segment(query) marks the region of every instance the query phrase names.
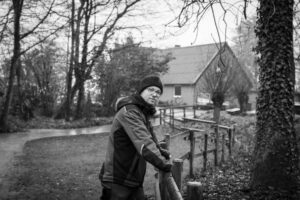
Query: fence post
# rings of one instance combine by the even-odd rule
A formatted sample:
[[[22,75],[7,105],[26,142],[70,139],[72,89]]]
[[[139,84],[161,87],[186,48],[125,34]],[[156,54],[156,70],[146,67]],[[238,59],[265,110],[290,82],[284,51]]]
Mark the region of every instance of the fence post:
[[[165,125],[167,115],[166,114],[166,108],[164,108],[163,113],[163,121]]]
[[[159,173],[155,173],[155,199],[157,200],[161,200],[161,196],[159,184],[160,180],[159,182]]]
[[[221,163],[224,163],[225,159],[224,157],[225,157],[224,153],[225,155],[225,136],[226,135],[222,134],[222,147],[221,151],[222,149],[221,159]]]
[[[228,145],[229,156],[231,159],[232,153],[232,129],[230,129],[232,128],[228,129],[228,138],[229,142]]]
[[[169,197],[165,182],[164,181],[164,177],[166,173],[165,173],[161,171],[159,173],[159,183],[161,198],[161,200],[169,200]],[[168,150],[170,145],[170,134],[165,134],[164,141],[165,142],[161,143],[161,147]]]
[[[170,200],[183,200],[183,199],[178,188],[177,187],[177,186],[172,176],[171,177],[171,173],[165,173],[164,172],[163,177],[165,181],[165,185],[169,192],[168,192]]]
[[[162,124],[162,111],[163,110],[159,109],[160,123],[161,126]]]
[[[183,160],[181,159],[174,159],[173,161],[172,174],[178,188],[180,193],[182,193],[182,178],[183,164]]]
[[[174,131],[174,122],[175,118],[174,113],[174,108],[172,108],[172,127]]]
[[[187,200],[203,200],[203,188],[201,183],[199,182],[188,182],[187,185]]]
[[[219,135],[218,128],[218,124],[216,124],[215,129],[215,158],[214,162],[215,166],[218,166],[218,156],[219,146],[218,148],[219,142]]]
[[[193,168],[194,157],[195,145],[195,141],[194,132],[190,130],[189,132],[190,146],[189,160],[190,164],[190,176],[191,178],[194,177]]]
[[[235,144],[235,126],[232,126],[232,148]]]
[[[203,158],[203,171],[206,171],[207,169],[207,150],[208,136],[206,133],[204,136],[205,137],[204,141],[204,145]]]
[[[172,108],[170,105],[169,110],[170,108],[169,115],[169,125],[172,126]],[[172,128],[173,128],[174,127],[172,127]]]
[[[194,104],[193,106],[193,118],[196,118],[196,112],[195,109],[196,111],[196,106]]]

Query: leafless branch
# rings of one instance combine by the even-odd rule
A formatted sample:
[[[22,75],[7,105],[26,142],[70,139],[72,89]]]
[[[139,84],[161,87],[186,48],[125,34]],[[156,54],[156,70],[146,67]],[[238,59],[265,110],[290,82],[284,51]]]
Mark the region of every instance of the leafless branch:
[[[13,8],[14,7],[10,6],[8,11],[6,15],[5,14],[1,20],[2,22],[1,21],[1,26],[3,26],[2,30],[0,32],[0,44],[2,40],[3,40],[5,31],[6,31],[8,23],[9,23],[9,18],[10,14],[13,9]]]
[[[102,42],[100,46],[99,46],[95,52],[95,53],[92,59],[91,66],[93,66],[97,59],[102,53],[106,45],[106,41],[113,35],[113,30],[117,22],[128,12],[130,8],[137,4],[137,3],[141,1],[142,0],[136,0],[126,5],[124,9],[119,13],[118,13],[116,17],[112,22],[107,28],[104,33],[102,38]]]
[[[55,0],[53,0],[50,7],[49,8],[47,12],[43,18],[29,31],[26,33],[25,33],[21,36],[21,40],[23,39],[34,32],[36,29],[40,27],[40,25],[44,23],[44,22],[48,17],[51,13],[55,2]]]
[[[36,46],[42,43],[47,40],[52,36],[54,35],[62,29],[66,27],[67,25],[65,24],[60,27],[55,29],[50,33],[46,36],[41,39],[30,46],[24,50],[20,52],[20,56],[24,54]]]

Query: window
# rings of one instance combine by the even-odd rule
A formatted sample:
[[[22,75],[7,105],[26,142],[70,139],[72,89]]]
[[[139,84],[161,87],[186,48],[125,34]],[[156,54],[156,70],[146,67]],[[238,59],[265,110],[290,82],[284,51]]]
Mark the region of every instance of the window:
[[[175,86],[175,95],[173,96],[181,96],[181,86]]]

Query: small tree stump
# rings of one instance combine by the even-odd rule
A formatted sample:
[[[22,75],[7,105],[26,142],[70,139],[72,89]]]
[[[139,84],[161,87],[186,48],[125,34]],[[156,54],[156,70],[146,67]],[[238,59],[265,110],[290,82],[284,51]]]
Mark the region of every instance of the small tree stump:
[[[201,183],[199,182],[188,182],[187,185],[187,200],[203,200],[203,188]]]

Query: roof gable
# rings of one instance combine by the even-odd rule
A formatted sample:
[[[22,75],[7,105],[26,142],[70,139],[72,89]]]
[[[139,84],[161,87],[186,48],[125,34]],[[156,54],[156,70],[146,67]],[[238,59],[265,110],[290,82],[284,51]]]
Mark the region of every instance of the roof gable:
[[[169,67],[169,71],[162,76],[162,80],[165,85],[172,84],[194,84],[199,76],[204,70],[213,58],[217,55],[218,51],[217,44],[212,44],[200,45],[188,47],[178,47],[160,50],[163,54],[171,54],[172,60],[168,63]],[[225,43],[222,43],[222,47],[223,45]]]

